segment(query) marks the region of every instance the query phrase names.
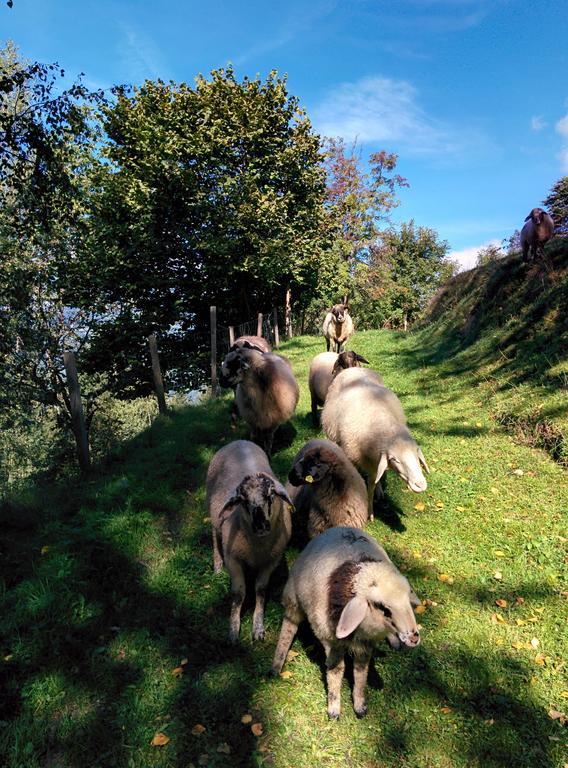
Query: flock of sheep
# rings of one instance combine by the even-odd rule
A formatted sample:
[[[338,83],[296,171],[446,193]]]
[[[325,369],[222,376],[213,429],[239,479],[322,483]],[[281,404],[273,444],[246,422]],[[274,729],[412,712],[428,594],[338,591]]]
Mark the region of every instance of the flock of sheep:
[[[279,674],[299,625],[306,618],[326,652],[328,715],[336,720],[340,714],[340,693],[346,651],[354,657],[353,707],[358,717],[366,715],[365,688],[373,647],[384,638],[394,647],[415,647],[421,642],[413,608],[420,602],[405,579],[375,540],[361,529],[372,516],[375,493],[381,491],[380,480],[388,467],[396,471],[414,492],[425,491],[427,484],[422,469],[428,471],[424,456],[409,431],[400,401],[375,372],[360,365],[368,362],[355,352],[342,350],[354,327],[346,305],[335,305],[326,316],[323,327],[328,351],[315,356],[310,367],[309,379],[313,424],[317,424],[317,407],[323,405],[320,422],[328,439],[311,439],[298,451],[284,486],[269,466],[273,437],[278,426],[291,418],[299,399],[299,387],[288,360],[273,353],[265,339],[247,335],[236,340],[222,363],[220,385],[234,389],[236,409],[249,427],[251,440],[235,440],[217,451],[209,465],[206,482],[207,504],[213,527],[213,556],[215,573],[226,567],[231,579],[232,600],[229,631],[230,642],[238,643],[246,573],[251,570],[255,579],[255,603],[252,634],[255,641],[264,639],[264,602],[269,579],[282,558],[294,529],[306,532],[310,540],[292,567],[283,594],[284,616],[271,673]],[[356,467],[366,472],[366,484]]]

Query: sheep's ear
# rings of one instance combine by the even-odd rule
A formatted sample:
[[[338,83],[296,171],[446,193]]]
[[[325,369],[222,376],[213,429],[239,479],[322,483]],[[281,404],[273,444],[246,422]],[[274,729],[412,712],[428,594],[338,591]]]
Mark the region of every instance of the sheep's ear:
[[[524,219],[525,222],[529,220],[530,219],[532,219],[532,210],[527,217]]]
[[[341,614],[336,630],[336,637],[340,639],[347,637],[350,634],[359,626],[365,617],[367,612],[367,602],[363,597],[355,596],[346,604]]]
[[[419,460],[423,467],[425,471],[429,474],[430,471],[422,451],[419,446],[418,449],[418,456]]]
[[[410,591],[409,599],[410,597],[410,602],[413,608],[419,606],[417,605],[421,605],[422,601],[420,599],[412,589]]]
[[[226,514],[236,506],[244,502],[244,498],[240,492],[239,488],[237,488],[233,495],[229,499],[224,505],[221,510],[220,515],[221,522],[223,522],[224,517],[226,517]]]
[[[294,505],[290,497],[284,487],[279,483],[274,483],[274,494],[290,505],[293,511],[294,509]]]
[[[376,475],[375,482],[378,483],[386,470],[388,466],[388,456],[386,453],[382,453],[379,462]]]
[[[246,340],[241,344],[242,348],[251,349],[257,349],[257,347],[247,340]]]
[[[360,362],[367,364],[370,364],[368,363],[370,362],[360,355],[356,353],[354,353],[357,361]]]

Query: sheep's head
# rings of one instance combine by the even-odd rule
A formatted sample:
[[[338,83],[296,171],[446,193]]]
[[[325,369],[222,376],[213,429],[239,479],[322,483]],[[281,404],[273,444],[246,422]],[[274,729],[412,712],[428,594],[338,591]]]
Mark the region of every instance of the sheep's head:
[[[281,499],[293,508],[293,503],[283,486],[270,475],[261,472],[246,476],[241,482],[223,509],[240,506],[245,520],[248,524],[253,534],[260,537],[268,535],[271,531],[275,520],[280,515],[280,505],[276,499]]]
[[[265,353],[246,342],[243,345],[234,349],[227,354],[221,366],[221,374],[219,380],[220,386],[225,387],[235,387],[243,379],[243,374],[250,366],[251,361],[254,356],[261,356]]]
[[[332,464],[336,462],[336,457],[334,453],[324,446],[318,445],[305,451],[294,464],[288,475],[289,482],[295,486],[306,484],[316,483],[322,480],[328,473]]]
[[[339,354],[334,364],[332,371],[332,376],[335,377],[339,372],[348,368],[357,367],[361,367],[361,363],[367,364],[370,362],[354,351],[344,351]]]
[[[409,489],[415,492],[421,492],[427,490],[427,482],[422,470],[429,471],[425,458],[420,448],[409,434],[402,434],[392,440],[387,451],[381,455],[376,478],[377,484],[385,470],[389,467],[398,473],[402,479],[406,482]]]
[[[370,641],[375,643],[386,638],[393,648],[407,647],[414,648],[420,643],[420,636],[413,609],[420,602],[407,580],[390,562],[370,560],[360,562],[345,562],[331,574],[329,587],[330,603],[330,615],[334,618],[342,602],[344,602],[335,630],[336,638],[344,639],[357,630],[358,639]]]
[[[536,207],[538,208],[533,208],[529,214],[525,219],[525,221],[531,220],[537,226],[541,224],[546,213],[543,209]]]
[[[348,307],[343,304],[337,304],[332,307],[331,312],[334,317],[336,322],[340,324],[344,322],[346,314],[348,313]]]

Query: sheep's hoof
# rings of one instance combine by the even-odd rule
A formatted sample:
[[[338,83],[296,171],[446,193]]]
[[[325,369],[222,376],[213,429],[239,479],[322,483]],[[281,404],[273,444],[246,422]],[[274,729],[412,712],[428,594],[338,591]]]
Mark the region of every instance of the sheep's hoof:
[[[263,641],[265,638],[265,631],[263,627],[262,629],[256,630],[253,633],[252,637],[253,641]]]
[[[340,718],[340,712],[336,711],[328,711],[328,719],[338,721]]]
[[[359,708],[355,709],[355,713],[357,717],[357,718],[361,719],[367,715],[368,711],[368,709],[366,705],[364,705]]]

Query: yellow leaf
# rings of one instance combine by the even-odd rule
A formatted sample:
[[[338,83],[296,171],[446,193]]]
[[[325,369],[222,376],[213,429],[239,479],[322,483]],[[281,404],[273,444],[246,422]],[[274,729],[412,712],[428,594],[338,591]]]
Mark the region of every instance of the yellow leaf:
[[[211,517],[204,517],[203,519],[203,523],[207,523],[206,524],[211,522]]]
[[[534,661],[534,663],[542,667],[545,663],[545,658],[544,654],[540,653],[539,653],[535,656]]]
[[[506,621],[502,615],[502,614],[497,613],[493,613],[491,617],[491,620],[495,623],[506,623]]]
[[[545,609],[544,607],[537,607],[536,609],[535,607],[535,611],[539,613],[543,613]]]
[[[568,698],[568,690],[563,690],[560,694],[561,697],[564,698]]]
[[[417,614],[421,614],[425,613],[426,609],[427,608],[423,605],[418,605],[417,607],[416,605],[415,612]]]
[[[189,659],[185,658],[181,660],[180,664],[182,667],[188,664],[188,660]]]
[[[184,671],[182,666],[178,666],[172,670],[172,675],[176,677],[180,677],[183,673],[183,671]]]
[[[448,706],[444,706],[440,708],[440,712],[444,714],[448,714],[453,710]]]
[[[414,505],[414,509],[419,512],[421,512],[425,510],[426,506],[424,502],[419,502]]]
[[[495,556],[500,557],[506,557],[506,553],[504,551],[500,550],[495,550],[494,552]]]
[[[517,596],[515,599],[516,604],[518,604],[519,605],[524,603],[525,601],[523,597]]]
[[[41,548],[41,555],[47,554],[49,552],[50,548],[48,545],[46,545]]]
[[[309,474],[305,477],[305,481],[310,484],[314,482],[314,479],[312,475]]]
[[[294,674],[290,671],[286,670],[280,673],[280,677],[283,679],[288,679],[292,677],[293,675]]]
[[[450,584],[450,585],[454,583],[454,578],[446,573],[442,573],[438,575],[438,579],[442,582]]]
[[[241,721],[243,724],[247,724],[252,722],[253,718],[251,714],[245,714],[241,717]]]
[[[499,571],[495,571],[493,575],[493,578],[499,581],[502,580],[502,573]]]
[[[4,657],[4,661],[8,662],[13,658],[13,654],[9,654],[5,656]]]
[[[257,722],[252,725],[251,728],[252,733],[256,736],[261,736],[263,732],[263,728],[262,724]]]
[[[297,657],[299,654],[299,652],[294,650],[289,650],[291,651],[288,651],[286,658],[287,661],[290,661]]]
[[[440,509],[444,508],[444,503],[442,501],[438,501],[437,503],[436,501],[436,507]]]
[[[528,623],[525,620],[521,619],[516,619],[515,623],[516,623],[517,626],[524,626]]]
[[[500,598],[495,600],[496,605],[502,608],[504,608],[508,606],[507,600]]]
[[[162,746],[167,744],[171,739],[165,734],[161,732],[157,732],[154,736],[151,742],[153,746]]]
[[[524,648],[524,646],[523,642],[519,641],[516,641],[512,643],[512,647],[516,649],[516,650],[520,650]]]
[[[191,733],[194,735],[201,735],[206,729],[203,725],[198,723],[192,728]]]
[[[466,511],[464,510],[466,509],[462,506],[456,506],[456,510],[460,512]]]
[[[475,425],[477,428],[481,428],[482,427],[482,423],[480,422],[476,422]]]
[[[499,493],[499,489],[495,487],[491,487],[490,490],[494,495],[498,495]]]
[[[412,554],[413,557],[417,559],[420,559],[422,556],[420,552],[418,551],[413,551]]]

